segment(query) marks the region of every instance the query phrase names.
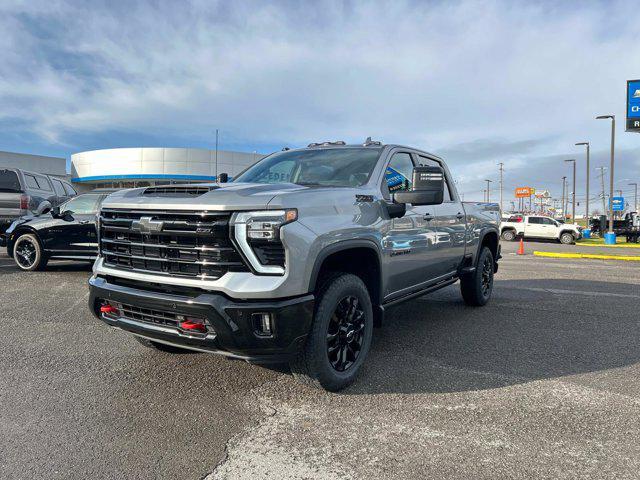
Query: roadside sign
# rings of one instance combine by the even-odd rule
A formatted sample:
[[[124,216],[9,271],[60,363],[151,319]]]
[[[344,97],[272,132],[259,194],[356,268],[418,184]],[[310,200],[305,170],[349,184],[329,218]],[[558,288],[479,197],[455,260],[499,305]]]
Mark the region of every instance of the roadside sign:
[[[612,210],[615,211],[624,211],[625,202],[624,201],[624,197],[613,197],[612,202]]]
[[[640,80],[631,80],[627,82],[627,111],[626,132],[640,132]]]
[[[535,189],[534,189],[530,187],[519,187],[515,189],[515,197],[518,198],[527,198],[534,194],[535,194]]]

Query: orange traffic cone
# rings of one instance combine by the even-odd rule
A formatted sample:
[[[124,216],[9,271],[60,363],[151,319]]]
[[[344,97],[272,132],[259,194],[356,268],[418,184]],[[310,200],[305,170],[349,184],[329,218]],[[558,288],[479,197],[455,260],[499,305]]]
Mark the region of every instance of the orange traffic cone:
[[[519,248],[517,252],[517,255],[525,255],[524,244],[522,237],[520,240]]]

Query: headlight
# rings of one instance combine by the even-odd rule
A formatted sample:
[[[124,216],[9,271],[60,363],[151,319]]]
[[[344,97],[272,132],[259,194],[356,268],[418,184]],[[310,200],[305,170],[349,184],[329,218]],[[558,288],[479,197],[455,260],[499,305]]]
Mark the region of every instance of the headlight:
[[[235,235],[235,240],[255,271],[259,273],[284,275],[284,250],[280,240],[280,229],[285,225],[297,220],[297,210],[293,209],[284,210],[241,212],[236,213],[232,219]]]

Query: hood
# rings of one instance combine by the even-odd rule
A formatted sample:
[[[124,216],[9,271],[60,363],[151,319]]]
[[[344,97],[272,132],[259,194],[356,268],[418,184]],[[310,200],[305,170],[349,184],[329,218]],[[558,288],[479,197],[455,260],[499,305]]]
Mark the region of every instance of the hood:
[[[219,210],[223,211],[274,208],[279,208],[285,198],[300,195],[306,195],[312,192],[316,195],[319,191],[334,190],[336,188],[312,187],[302,186],[290,183],[270,184],[246,183],[230,183],[221,185],[213,184],[171,185],[123,190],[112,194],[103,201],[102,208],[130,208],[154,210]],[[279,201],[271,205],[272,200],[277,197]]]

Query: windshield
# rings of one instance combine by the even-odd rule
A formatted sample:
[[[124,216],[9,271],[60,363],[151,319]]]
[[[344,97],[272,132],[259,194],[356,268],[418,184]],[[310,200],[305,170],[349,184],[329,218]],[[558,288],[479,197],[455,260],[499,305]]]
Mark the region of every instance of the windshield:
[[[93,214],[97,213],[98,207],[98,200],[100,200],[100,195],[92,194],[84,194],[86,195],[81,195],[70,200],[63,204],[60,208],[60,212],[67,212],[75,214]]]
[[[9,192],[21,192],[22,190],[17,174],[13,171],[9,170],[4,170],[0,169],[0,191]]]
[[[326,186],[347,187],[360,186],[366,183],[374,169],[382,148],[351,148],[339,148],[317,149],[279,152],[263,159],[236,178],[233,182],[268,183],[292,183],[311,186]]]

